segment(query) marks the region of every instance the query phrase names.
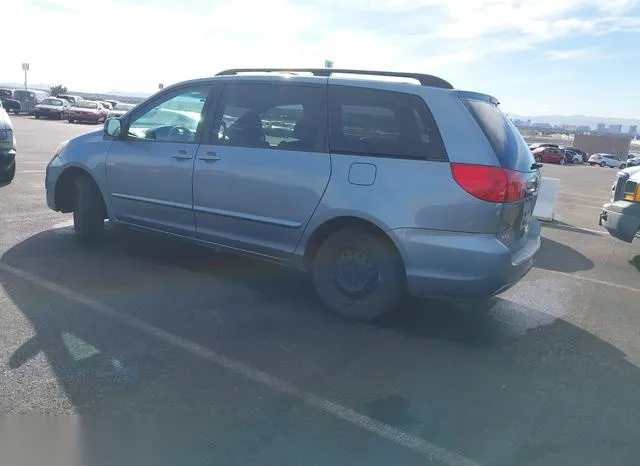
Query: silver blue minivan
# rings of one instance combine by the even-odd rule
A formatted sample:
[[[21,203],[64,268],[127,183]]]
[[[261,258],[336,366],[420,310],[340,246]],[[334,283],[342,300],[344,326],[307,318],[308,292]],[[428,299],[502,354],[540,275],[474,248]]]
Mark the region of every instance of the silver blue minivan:
[[[395,309],[404,295],[486,299],[514,285],[529,271],[540,245],[540,226],[532,217],[540,180],[539,167],[518,131],[500,110],[498,100],[485,94],[457,90],[441,78],[424,74],[332,69],[246,69],[225,71],[213,77],[184,82],[165,88],[121,117],[107,120],[103,129],[60,144],[46,172],[47,203],[54,211],[73,212],[75,235],[82,244],[95,245],[102,239],[106,219],[114,225],[152,232],[307,270],[321,299],[333,312],[355,319],[372,319]]]

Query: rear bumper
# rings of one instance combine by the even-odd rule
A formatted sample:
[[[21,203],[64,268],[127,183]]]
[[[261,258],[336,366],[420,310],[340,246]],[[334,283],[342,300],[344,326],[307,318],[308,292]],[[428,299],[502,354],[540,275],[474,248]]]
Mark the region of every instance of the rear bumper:
[[[0,171],[5,172],[12,168],[15,163],[15,157],[16,153],[15,150],[0,150]]]
[[[77,114],[70,113],[68,118],[80,121],[99,121],[101,117],[100,115]]]
[[[533,219],[527,241],[522,248],[512,252],[493,235],[437,231],[420,229],[399,229],[388,232],[401,251],[406,268],[408,291],[412,296],[421,297],[431,296],[463,298],[488,298],[506,290],[523,278],[533,265],[535,255],[540,247],[540,223]]]
[[[618,201],[610,203],[604,204],[599,220],[599,224],[608,230],[611,236],[626,242],[631,243],[636,236],[640,231],[640,204],[626,201]]]

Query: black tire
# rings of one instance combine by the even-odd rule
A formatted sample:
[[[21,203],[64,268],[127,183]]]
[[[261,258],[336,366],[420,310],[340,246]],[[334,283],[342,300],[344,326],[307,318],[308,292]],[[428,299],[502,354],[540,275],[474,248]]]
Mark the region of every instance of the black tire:
[[[74,120],[72,119],[68,119],[68,123],[74,123]]]
[[[604,162],[602,162],[599,164],[601,168],[602,166],[603,168],[606,167],[606,162],[602,161]]]
[[[394,310],[402,299],[406,287],[404,269],[401,258],[389,240],[381,236],[359,229],[349,228],[334,232],[321,244],[315,256],[312,267],[313,284],[317,293],[328,308],[333,312],[343,317],[361,321],[375,319]],[[350,285],[352,290],[346,290]]]
[[[591,166],[595,166],[595,163],[591,162],[588,164]]]
[[[15,161],[12,167],[12,168],[5,172],[4,173],[0,172],[0,183],[8,183],[12,182],[15,177],[16,170],[16,166]]]
[[[87,175],[83,175],[76,178],[74,183],[75,191],[75,195],[73,215],[75,236],[82,245],[89,246],[94,246],[100,243],[103,236],[104,228],[104,205],[102,197],[99,191],[92,180]]]
[[[39,115],[35,115],[35,118],[38,119],[41,117]]]
[[[622,169],[626,168],[626,164],[621,164],[619,168]]]
[[[536,156],[535,159],[535,160],[537,163],[541,163],[542,162],[542,158],[540,156]]]

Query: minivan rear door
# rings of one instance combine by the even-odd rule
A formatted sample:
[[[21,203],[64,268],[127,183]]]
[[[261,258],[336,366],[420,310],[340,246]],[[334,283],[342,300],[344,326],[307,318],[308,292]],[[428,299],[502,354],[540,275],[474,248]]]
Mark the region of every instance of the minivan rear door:
[[[479,125],[493,149],[502,168],[516,172],[522,176],[524,180],[521,199],[515,202],[505,203],[502,210],[501,224],[498,233],[498,238],[512,250],[518,250],[527,240],[527,235],[532,219],[541,178],[537,164],[531,151],[514,125],[498,107],[498,103],[491,97],[470,93],[461,92],[461,97],[464,103]]]

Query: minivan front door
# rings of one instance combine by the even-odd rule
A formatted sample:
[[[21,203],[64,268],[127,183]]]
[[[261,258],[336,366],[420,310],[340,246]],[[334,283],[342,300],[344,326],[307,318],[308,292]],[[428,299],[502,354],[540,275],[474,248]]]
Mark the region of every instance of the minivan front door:
[[[107,186],[112,213],[116,220],[134,225],[180,235],[193,236],[195,229],[192,188],[193,166],[202,130],[205,105],[212,86],[200,84],[170,91],[145,105],[124,122],[123,127],[127,135],[114,141],[110,148],[107,160],[106,173]]]
[[[330,158],[326,150],[326,88],[324,84],[258,83],[241,82],[225,84],[215,118],[206,144],[200,146],[196,156],[194,174],[194,206],[198,238],[237,249],[276,258],[285,258],[292,254],[308,222],[321,199],[329,180],[331,169]]]

